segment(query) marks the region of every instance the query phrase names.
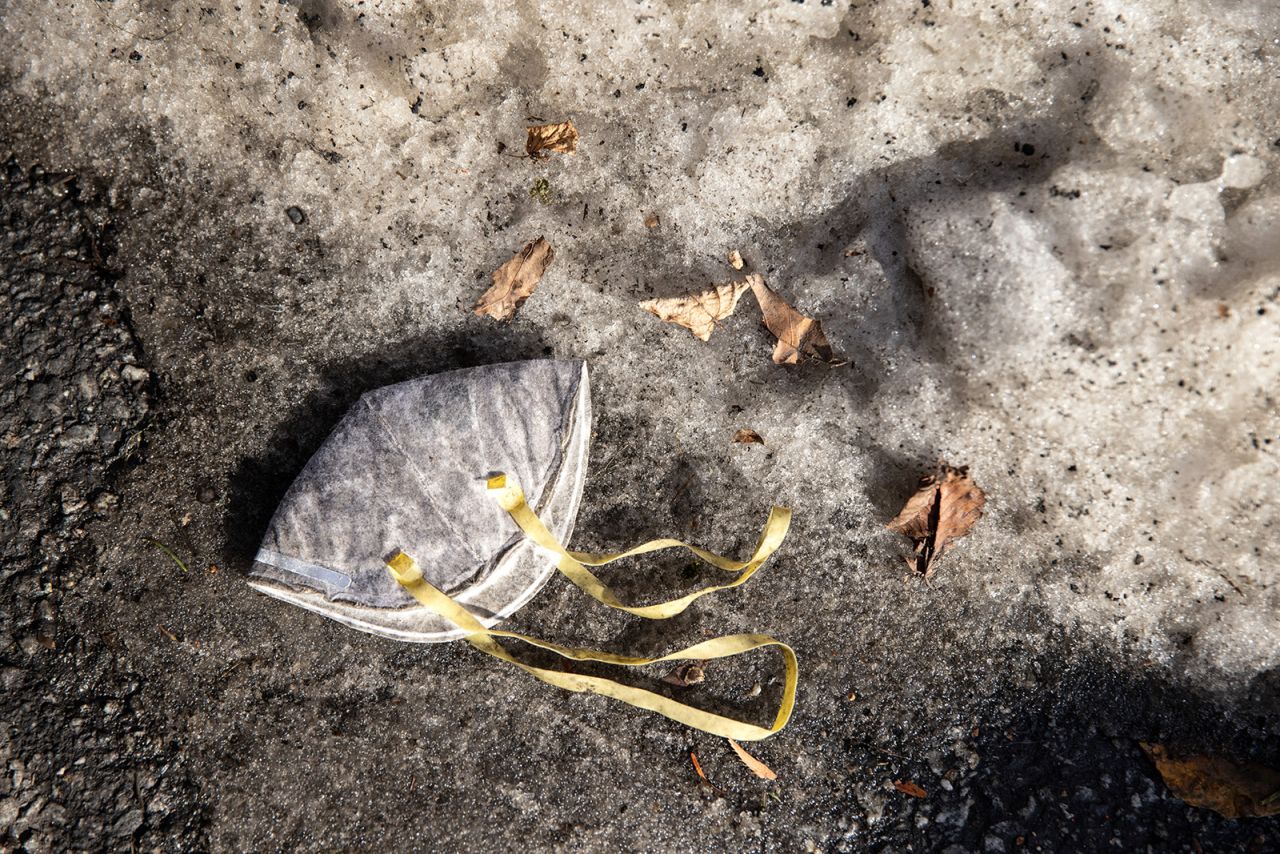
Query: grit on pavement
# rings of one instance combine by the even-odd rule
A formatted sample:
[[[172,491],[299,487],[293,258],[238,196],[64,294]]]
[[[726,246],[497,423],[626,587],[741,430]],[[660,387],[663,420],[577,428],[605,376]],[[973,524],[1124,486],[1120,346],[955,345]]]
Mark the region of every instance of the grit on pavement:
[[[1172,796],[1138,742],[1280,766],[1280,178],[1279,15],[1265,3],[830,3],[150,2],[0,2],[0,850],[863,851],[1280,851],[1277,819],[1228,820]],[[795,718],[778,736],[747,746],[778,778],[755,778],[724,741],[598,697],[562,693],[459,643],[419,646],[371,637],[253,592],[244,577],[277,501],[350,404],[373,387],[450,368],[540,357],[583,358],[591,370],[595,429],[573,548],[604,551],[671,534],[729,555],[749,550],[772,502],[796,511],[788,542],[751,582],[655,624],[602,608],[558,576],[509,622],[514,630],[582,646],[655,655],[718,633],[766,631],[796,648],[802,673]],[[742,276],[724,260],[733,249],[799,310],[820,320],[844,365],[777,365],[749,298],[705,343],[637,308],[641,300],[692,292]],[[985,516],[923,582],[903,562],[911,543],[883,527],[939,459],[967,466],[988,497]],[[779,661],[766,654],[707,666],[705,682],[684,688],[636,676],[681,699],[766,721],[780,693]],[[494,269],[541,234],[557,253],[539,289],[508,324],[471,314]],[[684,558],[661,556],[606,570],[626,597],[651,601],[707,582]],[[573,119],[582,134],[577,155],[524,158],[525,125]],[[744,427],[764,444],[730,441]]]

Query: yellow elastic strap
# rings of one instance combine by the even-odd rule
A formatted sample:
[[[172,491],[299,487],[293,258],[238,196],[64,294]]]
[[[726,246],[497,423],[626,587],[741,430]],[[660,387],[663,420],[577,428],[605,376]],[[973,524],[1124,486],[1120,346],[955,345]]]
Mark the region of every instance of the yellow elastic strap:
[[[623,552],[601,554],[572,552],[564,548],[528,505],[518,485],[503,473],[488,479],[488,487],[502,506],[531,541],[557,555],[559,571],[586,593],[604,604],[637,616],[652,619],[665,619],[680,614],[694,601],[707,594],[736,587],[746,582],[756,571],[780,546],[788,531],[791,518],[791,509],[773,506],[755,550],[747,561],[735,561],[674,539],[657,539]],[[740,574],[727,584],[708,586],[673,600],[644,606],[629,606],[620,601],[612,590],[586,567],[604,565],[620,559],[673,547],[685,548],[716,568]]]
[[[465,639],[477,649],[516,666],[542,681],[569,691],[595,693],[655,712],[675,721],[711,734],[742,741],[761,740],[781,730],[787,723],[794,707],[798,672],[796,656],[790,647],[766,635],[746,634],[725,636],[702,642],[670,654],[654,658],[633,657],[557,645],[515,633],[487,628],[465,609],[424,579],[416,562],[405,553],[398,553],[387,562],[390,573],[419,602],[465,631]],[[644,689],[623,685],[610,679],[535,667],[517,660],[497,641],[498,637],[511,638],[555,653],[568,659],[626,666],[637,666],[677,660],[703,660],[729,657],[767,646],[777,646],[783,654],[785,665],[785,683],[780,707],[771,726],[766,728],[698,709]]]

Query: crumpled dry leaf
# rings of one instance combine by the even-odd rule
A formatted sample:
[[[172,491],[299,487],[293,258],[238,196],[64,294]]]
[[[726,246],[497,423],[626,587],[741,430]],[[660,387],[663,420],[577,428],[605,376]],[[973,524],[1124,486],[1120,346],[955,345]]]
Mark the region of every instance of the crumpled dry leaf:
[[[527,127],[526,153],[534,159],[545,159],[548,152],[567,154],[575,154],[578,137],[578,133],[571,120],[561,123]]]
[[[671,670],[668,674],[663,677],[664,682],[682,687],[703,683],[705,679],[705,661],[689,661],[681,664]]]
[[[765,443],[762,437],[754,430],[747,428],[742,428],[735,433],[732,440],[733,443],[752,444],[759,444],[764,445]]]
[[[796,364],[803,358],[810,358],[836,365],[844,363],[836,358],[819,322],[800,313],[768,287],[762,275],[750,274],[746,280],[762,310],[765,326],[778,339],[772,357],[776,364]]]
[[[770,780],[775,780],[777,776],[775,772],[762,762],[749,753],[736,741],[730,737],[729,743],[742,762],[757,776],[763,779]]]
[[[1280,814],[1280,771],[1254,763],[1239,764],[1217,756],[1193,755],[1175,759],[1164,745],[1138,742],[1151,759],[1167,786],[1174,795],[1191,806],[1211,809],[1229,819],[1251,816],[1262,817]]]
[[[886,527],[915,540],[915,560],[907,562],[917,572],[928,578],[933,574],[936,563],[951,546],[955,540],[967,535],[981,517],[985,501],[985,494],[972,480],[966,467],[954,468],[942,462],[938,473],[922,479],[918,491],[910,497],[899,514]]]
[[[524,301],[534,293],[546,269],[554,258],[554,250],[542,236],[526,245],[511,259],[492,274],[494,284],[480,299],[474,307],[474,313],[479,316],[487,316],[500,321],[509,320]]]
[[[640,307],[664,321],[677,324],[689,329],[700,340],[707,341],[719,321],[731,315],[748,287],[746,281],[714,286],[711,290],[698,294],[648,300],[640,303]]]
[[[927,797],[927,791],[917,784],[911,781],[894,780],[893,785],[898,791],[911,796],[922,799]]]

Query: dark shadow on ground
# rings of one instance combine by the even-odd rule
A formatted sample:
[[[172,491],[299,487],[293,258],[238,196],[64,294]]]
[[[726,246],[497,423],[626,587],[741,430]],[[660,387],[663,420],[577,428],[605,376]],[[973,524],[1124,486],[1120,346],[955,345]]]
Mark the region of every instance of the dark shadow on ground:
[[[1280,850],[1280,818],[1227,820],[1211,810],[1188,806],[1171,794],[1138,742],[1158,743],[1189,754],[1208,754],[1280,768],[1280,740],[1266,711],[1280,704],[1274,673],[1262,675],[1236,697],[1212,696],[1159,669],[1118,667],[1109,651],[1064,640],[1056,660],[1045,660],[1043,690],[994,726],[978,723],[972,732],[975,769],[948,769],[942,780],[917,765],[918,778],[926,782],[933,816],[963,816],[963,821],[946,831],[936,822],[913,830],[910,842],[916,851],[1218,851],[1267,852]],[[901,825],[882,837],[872,834],[873,850],[902,850]]]

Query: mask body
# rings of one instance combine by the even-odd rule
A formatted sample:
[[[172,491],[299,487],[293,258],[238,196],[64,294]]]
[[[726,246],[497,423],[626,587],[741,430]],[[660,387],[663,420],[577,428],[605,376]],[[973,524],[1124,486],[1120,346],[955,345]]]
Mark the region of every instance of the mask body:
[[[444,642],[463,636],[453,624],[420,605],[388,574],[384,560],[397,549],[416,555],[424,577],[490,627],[513,613],[533,597],[555,570],[554,560],[522,535],[515,523],[487,494],[486,473],[509,471],[524,485],[530,504],[560,541],[570,538],[584,483],[591,426],[590,391],[586,364],[576,360],[534,360],[457,370],[419,378],[368,392],[351,408],[295,480],[273,517],[252,567],[250,583],[261,592],[324,615],[357,629],[403,641]]]

